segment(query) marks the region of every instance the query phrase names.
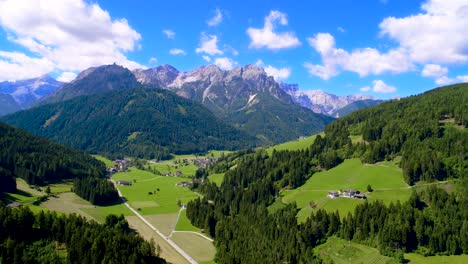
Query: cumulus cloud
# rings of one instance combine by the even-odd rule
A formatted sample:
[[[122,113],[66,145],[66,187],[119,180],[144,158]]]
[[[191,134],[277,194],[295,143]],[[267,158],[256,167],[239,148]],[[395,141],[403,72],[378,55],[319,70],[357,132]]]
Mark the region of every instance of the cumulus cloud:
[[[12,62],[11,58],[2,57],[0,64],[8,65],[21,70],[25,69],[31,74],[36,74],[29,63],[33,62],[39,66],[41,75],[52,70],[71,71],[78,71],[93,66],[116,63],[132,69],[145,67],[126,58],[125,53],[138,49],[141,37],[139,33],[132,28],[125,19],[112,19],[109,13],[101,8],[98,4],[79,0],[5,0],[0,2],[0,24],[7,33],[9,40],[26,48],[35,57],[29,57],[30,55],[22,54],[25,60]],[[1,70],[0,76],[8,76],[8,71]],[[15,78],[22,78],[26,76],[18,76]]]
[[[221,10],[217,8],[215,11],[215,15],[210,19],[207,22],[208,25],[211,26],[215,26],[221,23],[223,19],[223,16]]]
[[[172,48],[174,49],[170,49],[169,53],[172,55],[186,55],[186,52],[184,50],[176,48]]]
[[[382,80],[374,80],[372,90],[377,93],[392,93],[396,91],[397,90],[396,87],[385,84]]]
[[[70,82],[76,78],[77,74],[73,72],[63,72],[57,79],[58,81],[63,82]]]
[[[176,34],[175,32],[169,29],[164,30],[163,31],[162,30],[163,34],[165,34],[168,39],[174,39]]]
[[[426,77],[439,78],[439,77],[447,75],[448,71],[448,69],[439,65],[435,64],[429,64],[425,65],[421,73],[422,76]]]
[[[247,30],[247,33],[251,39],[250,48],[261,48],[265,47],[269,49],[275,50],[295,47],[300,45],[301,43],[296,36],[294,32],[275,32],[275,26],[278,24],[284,26],[288,24],[287,15],[276,10],[272,10],[269,15],[265,17],[264,26],[263,28],[253,28],[249,27]]]
[[[405,72],[414,68],[414,66],[408,59],[407,55],[403,49],[393,49],[385,53],[381,53],[377,50],[372,48],[357,49],[350,52],[337,48],[334,37],[328,33],[318,33],[313,37],[308,39],[309,45],[315,49],[321,56],[323,65],[317,64],[313,64],[308,62],[304,63],[310,74],[317,76],[325,80],[337,75],[343,70],[350,71],[357,73],[362,77],[372,74],[379,74],[387,72],[396,73]]]
[[[259,67],[263,67],[268,76],[272,76],[275,80],[283,80],[288,79],[291,73],[291,69],[289,67],[279,68],[274,67],[270,65],[265,66],[263,61],[259,59],[255,64]]]
[[[223,57],[219,58],[216,58],[214,62],[215,66],[216,65],[220,68],[224,70],[230,70],[234,68],[234,67],[239,64],[235,61],[227,57]]]
[[[224,53],[217,47],[218,37],[215,35],[208,35],[204,33],[203,32],[201,38],[200,43],[200,47],[196,48],[196,53],[205,53],[213,56],[218,54],[221,55]]]
[[[381,35],[390,37],[399,43],[400,47],[407,50],[412,61],[420,63],[455,64],[468,62],[468,35],[466,30],[468,27],[468,3],[464,0],[429,0],[421,5],[422,13],[401,18],[389,17],[383,20],[380,24]]]
[[[206,62],[210,62],[211,60],[212,59],[208,56],[204,55],[202,56],[203,60],[205,60]]]
[[[50,72],[54,70],[55,67],[53,62],[52,62],[46,58],[35,58],[29,57],[22,53],[16,52],[10,52],[0,51],[0,81],[11,81],[31,78],[43,75]]]

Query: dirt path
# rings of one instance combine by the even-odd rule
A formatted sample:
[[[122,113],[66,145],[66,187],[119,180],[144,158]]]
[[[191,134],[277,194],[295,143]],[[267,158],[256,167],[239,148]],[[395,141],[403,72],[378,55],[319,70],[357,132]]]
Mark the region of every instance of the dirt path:
[[[169,245],[171,246],[190,263],[193,264],[198,264],[195,260],[184,251],[174,242],[168,237],[167,237],[162,233],[155,227],[150,223],[138,212],[129,205],[118,188],[116,183],[115,181],[111,179],[112,182],[117,190],[120,197],[126,206],[144,223],[152,230],[162,238],[166,240]]]

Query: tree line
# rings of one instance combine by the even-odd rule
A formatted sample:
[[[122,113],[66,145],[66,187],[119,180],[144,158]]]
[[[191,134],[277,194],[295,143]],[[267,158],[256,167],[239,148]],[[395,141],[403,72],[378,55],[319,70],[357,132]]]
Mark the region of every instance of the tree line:
[[[59,215],[54,212],[41,212],[35,215],[26,207],[11,209],[0,205],[0,254],[0,263],[80,263],[167,263],[158,256],[159,248],[153,241],[148,242],[128,228],[128,224],[122,216],[108,216],[104,224],[99,224],[93,221],[88,221],[82,217],[74,214],[68,215]]]

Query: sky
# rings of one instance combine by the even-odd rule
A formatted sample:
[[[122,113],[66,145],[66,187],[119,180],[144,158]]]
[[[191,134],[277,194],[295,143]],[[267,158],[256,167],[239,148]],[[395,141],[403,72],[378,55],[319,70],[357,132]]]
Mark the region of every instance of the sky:
[[[215,64],[225,70],[256,63],[278,81],[298,84],[301,90],[320,90],[339,95],[366,94],[385,99],[413,95],[444,85],[468,81],[468,0],[362,0],[358,1],[336,0],[320,1],[316,0],[276,1],[256,0],[216,1],[174,0],[169,1],[143,0],[0,0],[0,81],[11,81],[30,78],[48,74],[62,81],[72,81],[80,71],[93,66],[116,63],[131,69],[156,67],[167,63],[182,71],[189,71],[204,65]]]

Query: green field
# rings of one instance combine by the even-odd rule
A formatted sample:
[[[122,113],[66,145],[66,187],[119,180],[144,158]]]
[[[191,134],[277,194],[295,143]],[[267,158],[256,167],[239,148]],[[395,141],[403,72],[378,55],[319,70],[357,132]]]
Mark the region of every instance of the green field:
[[[172,240],[194,259],[198,262],[210,261],[214,259],[216,251],[213,243],[202,237],[192,233],[188,233],[178,232],[171,235],[171,240]]]
[[[409,263],[416,264],[464,264],[468,263],[468,255],[464,254],[465,255],[437,256],[433,256],[425,257],[414,253],[410,253],[408,254],[404,254],[405,259],[409,260]]]
[[[289,150],[291,151],[305,149],[312,145],[317,135],[313,135],[311,136],[291,141],[276,145],[266,149],[267,153],[271,155],[274,149],[278,151],[283,150]],[[320,135],[324,135],[322,132]]]
[[[355,243],[348,241],[335,237],[330,237],[325,244],[320,245],[313,250],[321,256],[325,263],[347,264],[350,263],[375,264],[398,263],[397,261],[391,258],[381,255],[377,249],[367,246],[360,244]]]
[[[370,193],[367,200],[371,201],[376,200],[382,200],[388,204],[393,201],[400,200],[404,201],[409,198],[411,191],[403,180],[402,171],[394,162],[382,162],[372,165],[364,164],[358,159],[345,160],[345,161],[338,166],[332,169],[314,174],[304,185],[296,189],[283,191],[281,194],[281,202],[286,203],[296,202],[300,210],[298,217],[300,221],[304,221],[310,214],[313,210],[310,205],[310,202],[315,203],[317,209],[321,208],[330,211],[339,211],[341,216],[345,216],[348,212],[352,212],[357,205],[364,202],[363,200],[347,198],[341,198],[331,199],[327,197],[327,192],[333,190],[356,189],[366,193],[366,187],[370,184],[375,191]],[[273,205],[279,208],[278,202]]]
[[[189,231],[200,232],[200,229],[192,225],[186,215],[186,210],[183,210],[180,214],[180,216],[176,226],[175,230],[180,231]]]
[[[218,187],[220,186],[224,179],[224,173],[220,173],[216,174],[213,174],[208,176],[208,178],[211,182],[215,183]]]
[[[184,204],[197,197],[197,194],[191,191],[186,187],[181,187],[177,186],[177,183],[188,180],[180,177],[157,176],[149,172],[131,168],[130,171],[126,172],[117,173],[112,176],[115,181],[122,180],[132,182],[132,186],[118,186],[125,198],[132,207],[141,209],[140,212],[143,215],[166,214],[177,213],[180,209],[176,202],[179,200]]]
[[[109,167],[114,166],[114,162],[102,156],[98,155],[92,155],[94,158],[98,160],[103,162],[106,166],[107,167]]]

